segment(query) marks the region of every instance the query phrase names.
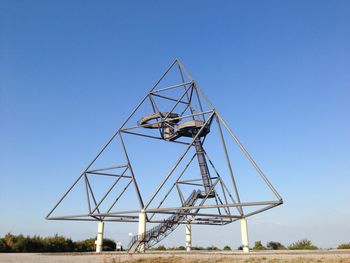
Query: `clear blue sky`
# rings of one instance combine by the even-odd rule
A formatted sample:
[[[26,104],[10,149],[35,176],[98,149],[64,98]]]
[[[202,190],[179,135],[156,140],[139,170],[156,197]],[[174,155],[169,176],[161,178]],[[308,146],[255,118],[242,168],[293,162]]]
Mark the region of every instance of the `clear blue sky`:
[[[286,203],[279,207],[250,219],[250,241],[259,240],[266,241],[277,240],[285,244],[307,237],[320,247],[333,247],[342,242],[350,242],[350,123],[350,1],[342,1],[170,1],[28,1],[4,1],[0,3],[0,202],[1,209],[0,236],[7,232],[46,235],[58,233],[78,239],[96,235],[96,224],[46,221],[45,216],[59,196],[82,170],[174,58],[179,57],[283,196]],[[238,223],[224,227],[200,227],[194,228],[194,245],[229,245],[236,247],[241,243]],[[135,231],[135,225],[109,224],[106,228],[107,236],[127,242],[128,232]],[[184,232],[182,228],[165,240],[165,245],[180,245],[184,243]]]

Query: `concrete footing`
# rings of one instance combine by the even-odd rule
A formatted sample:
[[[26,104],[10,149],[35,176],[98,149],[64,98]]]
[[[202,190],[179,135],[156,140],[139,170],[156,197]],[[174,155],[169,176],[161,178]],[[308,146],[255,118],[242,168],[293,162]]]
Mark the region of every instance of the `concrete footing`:
[[[97,238],[95,242],[96,246],[96,252],[98,253],[102,252],[103,248],[103,239],[104,227],[104,223],[103,221],[99,221],[98,226]]]
[[[192,245],[191,230],[191,224],[186,224],[186,249],[187,251],[191,251]]]
[[[146,231],[146,213],[143,211],[142,210],[140,214],[139,212],[139,218],[138,233],[139,241],[143,241],[144,239],[144,235]],[[145,252],[145,246],[143,242],[138,246],[138,252],[142,252],[141,253]]]
[[[249,252],[249,246],[248,231],[247,222],[246,218],[243,218],[240,220],[241,224],[241,230],[242,244],[244,254]]]

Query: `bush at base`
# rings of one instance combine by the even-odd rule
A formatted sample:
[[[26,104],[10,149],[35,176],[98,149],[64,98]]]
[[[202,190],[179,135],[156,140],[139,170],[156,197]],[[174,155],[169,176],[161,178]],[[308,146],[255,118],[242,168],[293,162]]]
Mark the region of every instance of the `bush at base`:
[[[254,246],[253,249],[254,250],[266,250],[266,248],[262,245],[261,241],[256,241]]]
[[[280,242],[271,241],[269,242],[268,242],[266,246],[268,248],[266,249],[275,250],[281,250],[286,249],[285,246],[280,243]]]
[[[288,249],[293,250],[314,250],[319,249],[314,245],[313,245],[311,241],[306,239],[302,239],[304,240],[300,240],[292,244],[288,247]]]
[[[337,248],[338,249],[350,249],[350,243],[342,243],[344,244],[340,244]]]
[[[69,238],[57,235],[57,234],[51,237],[47,237],[33,236],[34,237],[19,235],[15,235],[8,233],[2,238],[0,238],[0,252],[86,252],[95,251],[95,238],[88,239],[74,242]],[[116,248],[116,244],[113,240],[109,239],[103,239],[103,251],[114,251]]]
[[[226,251],[232,250],[231,249],[231,247],[227,245],[225,246],[224,246],[223,250]]]

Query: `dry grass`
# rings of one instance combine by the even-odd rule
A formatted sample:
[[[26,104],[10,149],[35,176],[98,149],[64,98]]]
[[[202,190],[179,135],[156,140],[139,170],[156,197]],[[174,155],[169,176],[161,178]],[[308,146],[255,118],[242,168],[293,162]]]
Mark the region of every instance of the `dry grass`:
[[[273,251],[253,252],[246,254],[237,251],[205,252],[200,252],[194,251],[189,253],[177,251],[154,251],[143,254],[136,254],[130,255],[126,253],[115,252],[98,254],[94,253],[17,253],[0,253],[0,263],[122,263],[126,262],[133,263],[219,263],[302,263],[350,263],[350,250],[322,250],[317,251]]]
[[[290,259],[269,258],[265,257],[256,257],[242,258],[228,257],[214,256],[206,258],[190,258],[174,256],[175,257],[166,257],[157,256],[153,257],[142,258],[128,259],[114,258],[106,259],[105,263],[119,263],[123,262],[134,263],[350,263],[350,257],[345,258],[337,257],[333,258],[323,257],[319,258],[305,257],[301,257]]]

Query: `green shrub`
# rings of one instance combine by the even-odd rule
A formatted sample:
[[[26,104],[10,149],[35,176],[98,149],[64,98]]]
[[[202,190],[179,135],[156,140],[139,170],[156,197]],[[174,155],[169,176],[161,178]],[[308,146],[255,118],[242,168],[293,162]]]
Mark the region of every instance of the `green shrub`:
[[[4,238],[5,243],[6,243],[9,248],[11,252],[27,252],[27,245],[28,241],[26,239],[23,235],[20,235],[16,236],[10,233],[7,233]]]
[[[216,251],[220,249],[219,248],[213,245],[208,247],[207,246],[206,250],[212,250]]]
[[[338,249],[350,249],[350,243],[342,243],[344,244],[340,244],[337,248]]]
[[[110,239],[106,238],[104,239],[103,240],[103,251],[115,251],[116,249],[116,245],[115,241],[114,241]]]
[[[231,247],[227,245],[225,246],[224,246],[223,250],[226,251],[230,251],[231,249]]]
[[[7,233],[4,237],[4,239],[3,237],[4,242],[10,251],[12,252],[14,247],[15,247],[15,243],[17,242],[16,237],[10,233]]]
[[[26,252],[45,252],[45,246],[43,238],[39,236],[36,235],[32,237],[27,236],[28,242],[28,248],[27,246],[28,251]]]
[[[199,247],[195,246],[190,249],[195,250],[204,250],[204,248],[203,247]]]
[[[11,250],[6,243],[4,238],[0,238],[0,253],[3,252],[11,252]]]
[[[95,251],[95,239],[93,238],[92,238],[84,240],[75,242],[75,251],[80,252],[88,252]]]
[[[22,235],[18,235],[20,236],[15,237],[12,249],[15,252],[28,252],[28,247],[29,243],[27,238],[26,238]]]
[[[153,250],[158,250],[162,251],[166,250],[166,247],[164,245],[160,245],[157,247],[153,248]]]
[[[2,245],[6,251],[7,252],[41,252],[45,251],[44,241],[41,237],[37,236],[30,237],[30,236],[25,237],[21,234],[16,236],[10,233],[7,233],[3,239],[2,239],[4,244]]]
[[[254,245],[253,250],[266,250],[266,248],[262,245],[261,241],[256,241]]]
[[[177,246],[173,247],[166,248],[166,250],[185,250],[187,249],[183,246],[175,247]]]
[[[74,251],[74,245],[73,241],[69,238],[66,238],[57,234],[54,235],[56,236],[44,238],[45,251],[48,252],[70,252]]]
[[[285,249],[285,246],[278,242],[271,241],[269,242],[268,242],[266,247],[268,248],[266,249],[277,250],[281,250]]]
[[[312,250],[319,249],[314,245],[313,245],[311,241],[306,239],[302,239],[304,240],[300,240],[290,245],[288,248],[292,250]]]
[[[57,235],[50,237],[43,238],[39,236],[32,236],[34,237],[19,235],[15,235],[8,233],[2,238],[0,238],[0,252],[71,252],[75,251],[80,252],[87,252],[95,250],[95,238],[92,238],[80,241],[74,242],[69,238]],[[103,239],[103,251],[115,251],[116,247],[116,243],[110,239]]]

